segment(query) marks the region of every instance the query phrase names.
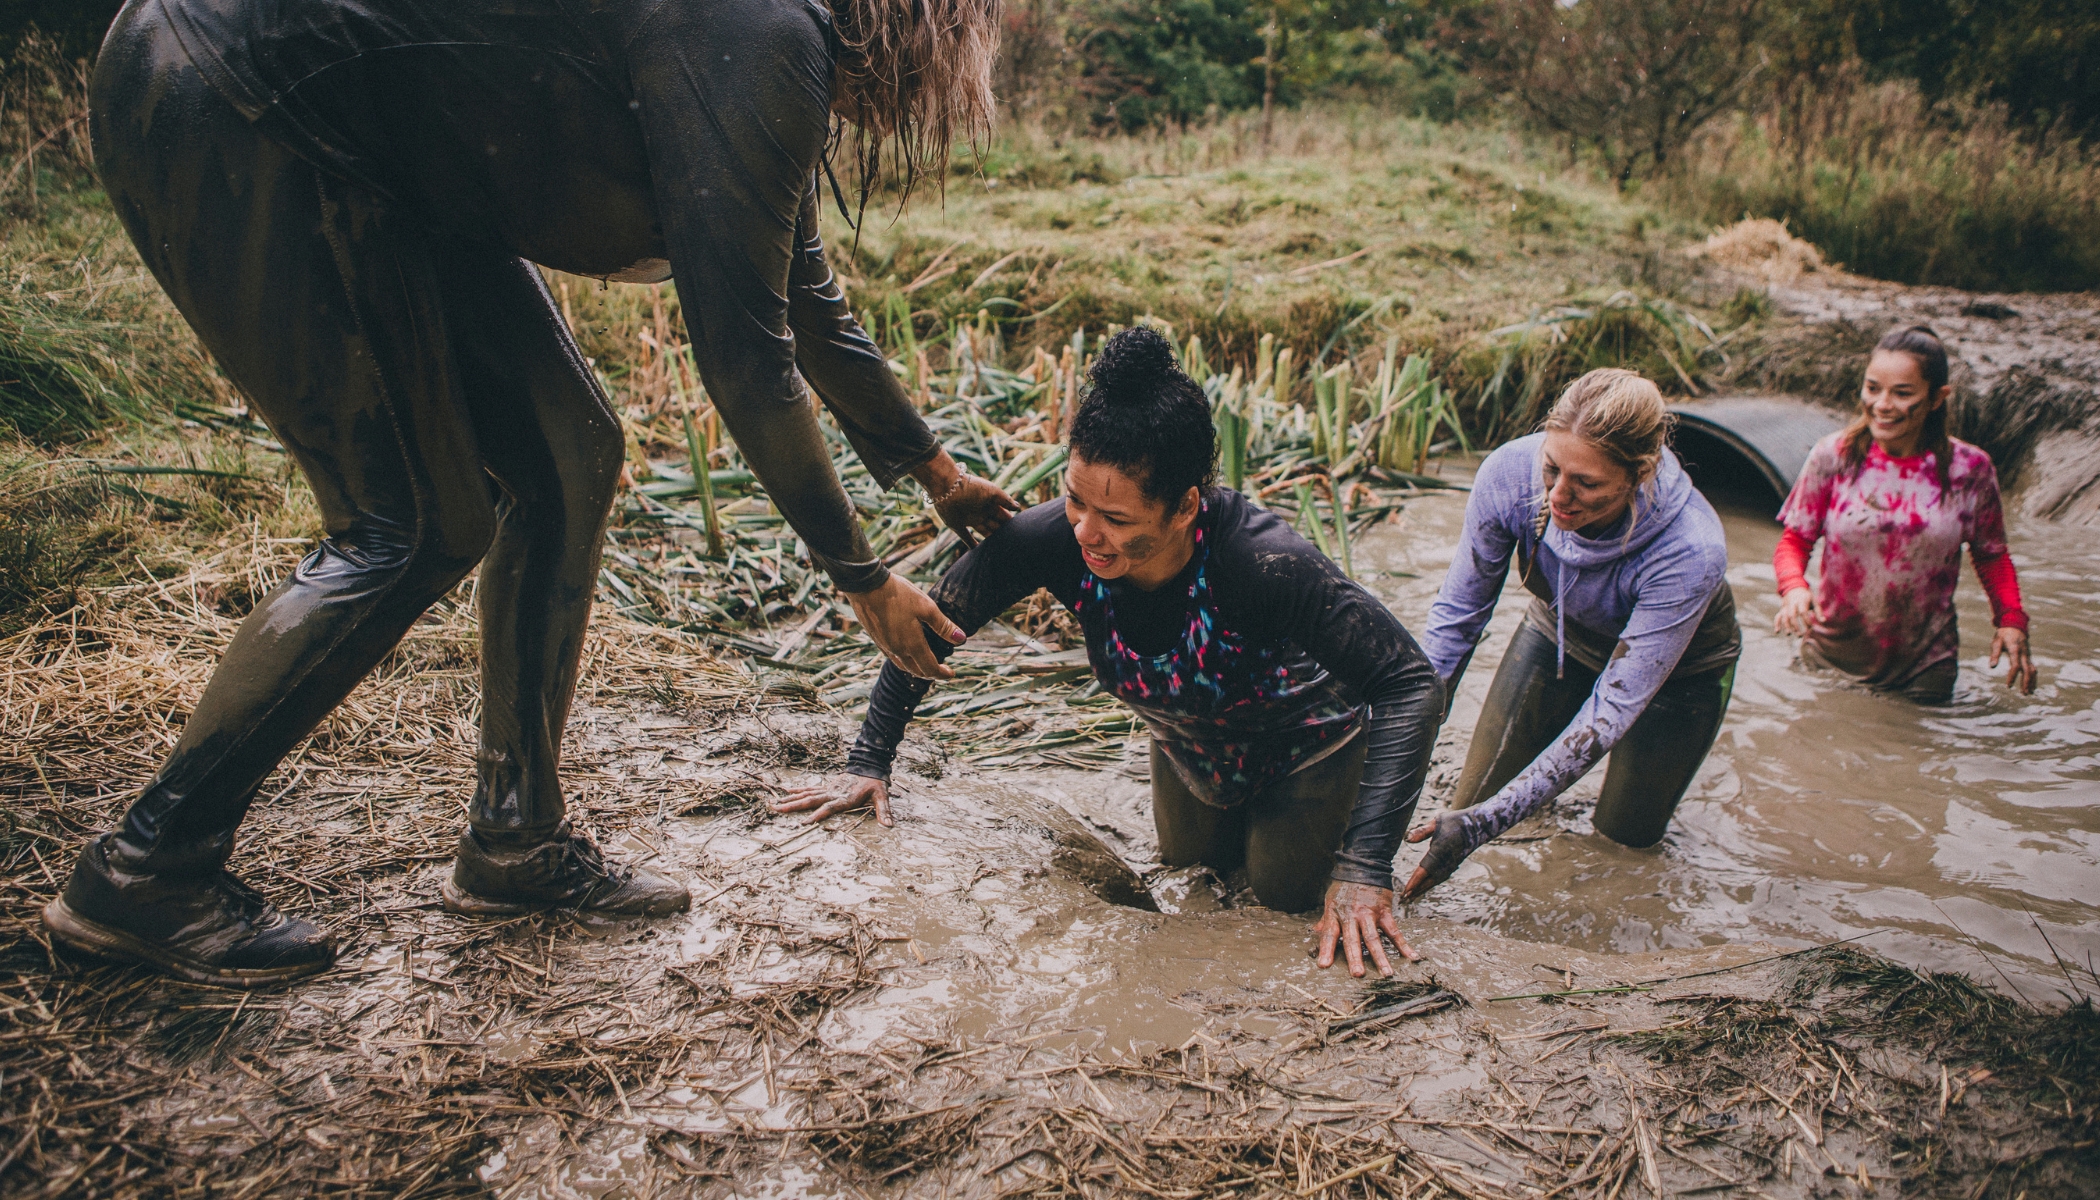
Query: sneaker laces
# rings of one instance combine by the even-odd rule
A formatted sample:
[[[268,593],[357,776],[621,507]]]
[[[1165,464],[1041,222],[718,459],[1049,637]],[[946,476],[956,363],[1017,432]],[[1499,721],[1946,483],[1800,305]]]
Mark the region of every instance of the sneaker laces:
[[[256,889],[229,871],[222,869],[216,882],[230,902],[227,907],[232,915],[257,930],[279,914],[273,905]]]
[[[602,851],[588,835],[572,830],[563,842],[560,870],[563,876],[582,875],[604,880],[604,887],[607,892],[614,891],[625,885],[631,875],[631,869],[607,862]]]

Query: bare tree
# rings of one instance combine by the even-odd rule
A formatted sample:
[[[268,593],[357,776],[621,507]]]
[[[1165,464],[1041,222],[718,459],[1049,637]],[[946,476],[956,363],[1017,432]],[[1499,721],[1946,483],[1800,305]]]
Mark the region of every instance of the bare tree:
[[[1767,0],[1503,0],[1485,34],[1482,61],[1493,80],[1510,90],[1536,124],[1596,153],[1621,185],[1668,162],[1703,124],[1737,104],[1764,62],[1758,43]]]

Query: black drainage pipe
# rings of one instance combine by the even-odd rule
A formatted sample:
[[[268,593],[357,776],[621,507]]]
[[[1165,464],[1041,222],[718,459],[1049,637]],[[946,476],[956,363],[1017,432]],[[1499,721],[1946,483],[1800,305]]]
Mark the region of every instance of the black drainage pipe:
[[[1671,407],[1678,421],[1672,444],[1693,482],[1711,497],[1723,496],[1776,514],[1817,441],[1842,427],[1844,418],[1828,408],[1783,396],[1729,396],[1685,402]]]

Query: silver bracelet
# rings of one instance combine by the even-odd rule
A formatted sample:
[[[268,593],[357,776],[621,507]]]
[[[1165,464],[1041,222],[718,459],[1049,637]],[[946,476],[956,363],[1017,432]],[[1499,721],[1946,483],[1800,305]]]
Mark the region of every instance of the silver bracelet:
[[[948,501],[961,490],[965,484],[971,477],[967,471],[959,469],[957,475],[950,485],[937,496],[932,495],[929,490],[930,503],[937,508]]]

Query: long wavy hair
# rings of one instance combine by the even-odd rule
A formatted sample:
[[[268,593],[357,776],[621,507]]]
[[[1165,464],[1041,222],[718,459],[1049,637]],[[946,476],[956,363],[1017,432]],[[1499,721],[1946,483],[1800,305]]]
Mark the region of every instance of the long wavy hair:
[[[990,132],[995,106],[991,80],[999,39],[1003,0],[829,0],[842,49],[834,72],[834,109],[844,121],[834,132],[834,144],[846,147],[857,175],[862,208],[881,173],[886,148],[906,194],[921,176],[944,179],[951,148],[958,138],[974,141]]]

